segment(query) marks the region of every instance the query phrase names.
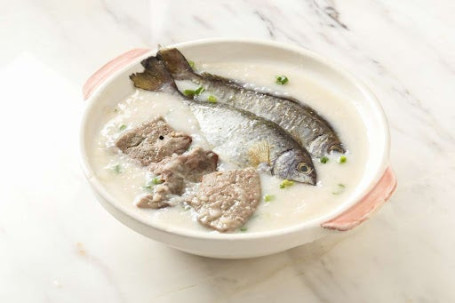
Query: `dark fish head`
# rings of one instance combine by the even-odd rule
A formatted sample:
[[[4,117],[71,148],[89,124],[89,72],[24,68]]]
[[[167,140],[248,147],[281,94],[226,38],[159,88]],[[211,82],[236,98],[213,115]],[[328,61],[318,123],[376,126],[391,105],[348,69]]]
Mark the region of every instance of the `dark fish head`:
[[[157,54],[157,58],[163,62],[169,72],[175,80],[185,80],[191,78],[194,74],[193,70],[187,60],[179,50],[175,48],[171,48],[169,49],[163,49],[159,50]]]
[[[292,149],[285,152],[280,155],[275,161],[273,165],[272,172],[273,175],[276,175],[281,178],[295,181],[308,184],[315,185],[317,177],[311,158],[308,154],[300,150],[296,150]]]
[[[323,157],[321,156],[327,155],[333,152],[344,153],[345,153],[345,150],[338,138],[329,134],[325,134],[318,137],[310,144],[309,151],[312,154],[318,157]]]
[[[131,74],[130,79],[132,80],[135,87],[151,91],[157,91],[162,90],[165,88],[170,88],[174,89],[175,85],[174,81],[171,76],[166,69],[164,63],[160,61],[155,57],[152,56],[142,61],[141,63],[145,69],[144,72],[140,73]]]

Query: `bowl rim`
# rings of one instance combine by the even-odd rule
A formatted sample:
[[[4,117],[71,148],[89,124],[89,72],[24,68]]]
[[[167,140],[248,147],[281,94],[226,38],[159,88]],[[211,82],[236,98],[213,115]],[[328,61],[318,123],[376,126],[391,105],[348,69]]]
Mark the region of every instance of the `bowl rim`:
[[[381,152],[381,160],[378,164],[376,172],[364,192],[352,197],[325,214],[297,224],[268,231],[260,231],[252,233],[219,233],[215,231],[204,232],[193,230],[186,230],[169,226],[165,226],[148,221],[133,210],[126,207],[110,194],[96,177],[94,172],[89,163],[88,151],[86,145],[88,135],[86,129],[88,120],[95,104],[94,100],[98,99],[102,92],[121,74],[145,58],[155,54],[158,48],[153,49],[139,56],[109,75],[91,94],[87,99],[80,126],[79,141],[80,162],[85,175],[93,189],[106,201],[118,211],[126,216],[143,224],[150,228],[184,237],[191,238],[217,240],[237,240],[241,241],[278,236],[300,232],[307,229],[322,228],[321,224],[342,214],[361,201],[366,194],[371,191],[382,176],[389,162],[390,138],[388,123],[383,109],[378,99],[367,85],[339,64],[305,48],[287,43],[259,39],[229,38],[208,38],[172,44],[165,47],[181,48],[223,43],[248,44],[264,47],[278,48],[284,51],[291,51],[310,58],[333,70],[347,80],[364,96],[369,100],[381,124],[376,126],[383,131],[382,141],[383,149],[377,152]]]

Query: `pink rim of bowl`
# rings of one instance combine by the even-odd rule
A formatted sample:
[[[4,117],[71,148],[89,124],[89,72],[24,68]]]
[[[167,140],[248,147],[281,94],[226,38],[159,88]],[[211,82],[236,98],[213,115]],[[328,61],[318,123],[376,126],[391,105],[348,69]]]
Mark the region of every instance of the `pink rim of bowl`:
[[[389,199],[397,187],[397,181],[395,175],[390,167],[386,166],[382,176],[367,194],[355,204],[340,214],[320,224],[323,229],[329,230],[346,231],[355,227],[367,219]],[[86,82],[83,87],[83,95],[85,100],[89,98],[102,84],[123,68],[142,57],[151,51],[150,49],[133,49],[123,54],[108,62],[93,74]],[[198,43],[204,43],[203,40]],[[313,55],[318,58],[314,53]]]

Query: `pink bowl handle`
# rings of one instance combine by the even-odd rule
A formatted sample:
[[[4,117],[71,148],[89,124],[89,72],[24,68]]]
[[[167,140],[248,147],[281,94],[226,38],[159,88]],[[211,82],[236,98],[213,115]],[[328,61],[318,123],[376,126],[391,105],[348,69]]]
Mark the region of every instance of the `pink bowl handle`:
[[[355,227],[367,219],[381,206],[391,197],[397,186],[397,182],[396,177],[391,168],[389,166],[379,181],[375,186],[361,201],[337,217],[326,222],[321,225],[323,228],[341,231],[346,231]]]
[[[99,85],[104,81],[113,73],[121,68],[130,62],[134,59],[148,52],[150,49],[133,49],[110,61],[103,66],[99,69],[92,75],[89,78],[86,82],[83,87],[83,92],[84,100],[86,100]]]

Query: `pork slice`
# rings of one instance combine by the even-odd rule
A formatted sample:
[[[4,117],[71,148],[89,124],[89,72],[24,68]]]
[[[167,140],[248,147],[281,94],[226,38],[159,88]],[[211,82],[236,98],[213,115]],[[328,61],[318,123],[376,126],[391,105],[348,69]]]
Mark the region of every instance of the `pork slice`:
[[[218,159],[218,155],[211,151],[206,151],[199,146],[188,153],[182,155],[170,157],[158,163],[153,163],[149,166],[149,170],[156,175],[161,175],[165,182],[168,177],[177,175],[190,182],[200,182],[203,175],[215,171],[217,166]]]
[[[145,208],[161,208],[171,205],[168,203],[169,195],[182,195],[189,181],[190,182],[200,182],[203,175],[215,171],[217,167],[218,155],[211,151],[206,151],[198,147],[188,153],[181,155],[175,155],[165,159],[158,163],[154,163],[150,164],[149,169],[154,175],[158,175],[162,183],[153,187],[153,193],[142,197],[137,204],[138,207]]]
[[[136,206],[140,208],[146,208],[157,209],[164,208],[170,206],[170,204],[168,200],[168,195],[170,191],[167,185],[161,184],[162,185],[157,185],[154,189],[154,193],[152,194],[147,194],[143,196],[142,195],[138,201],[137,200]]]
[[[211,173],[203,176],[199,190],[188,202],[196,211],[198,215],[198,221],[203,225],[221,232],[232,231],[244,225],[256,209],[261,197],[261,188],[259,175],[253,167],[240,170],[220,171]]]
[[[116,145],[122,152],[134,159],[139,161],[143,166],[147,166],[153,162],[159,162],[165,158],[174,154],[182,154],[187,150],[192,141],[191,136],[181,133],[175,131],[166,123],[162,117],[160,117],[127,132],[117,140]]]

